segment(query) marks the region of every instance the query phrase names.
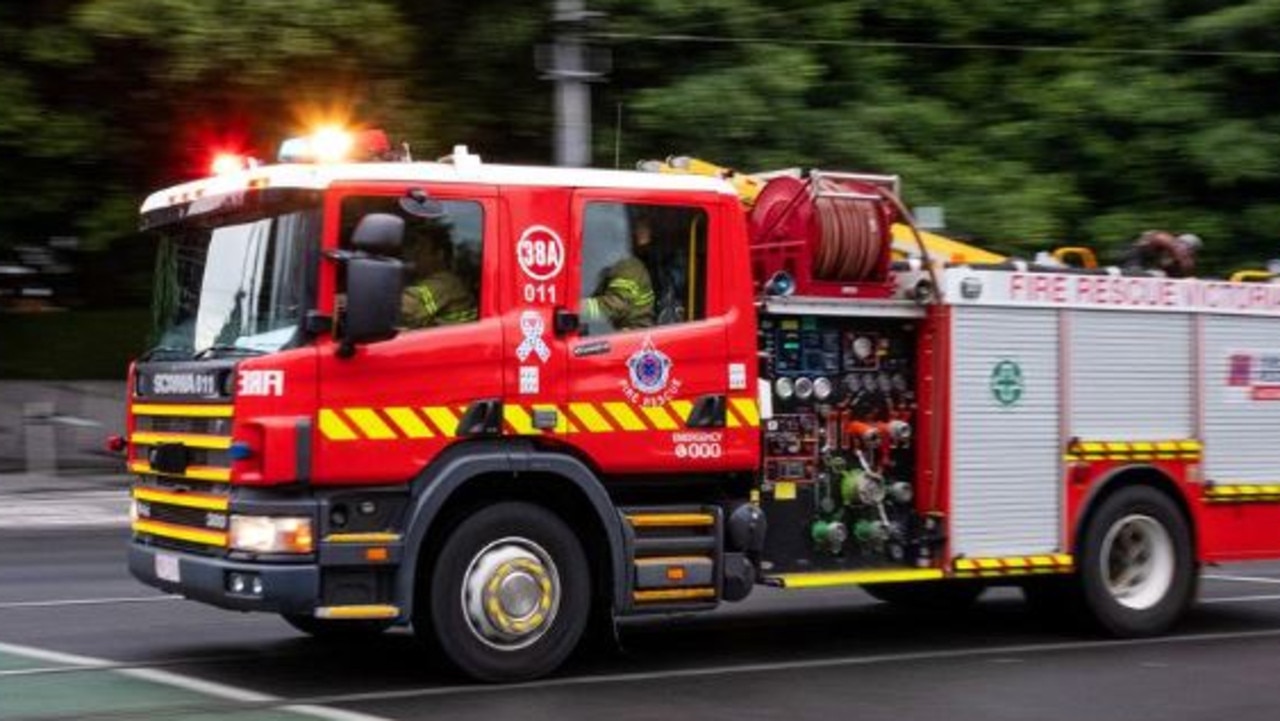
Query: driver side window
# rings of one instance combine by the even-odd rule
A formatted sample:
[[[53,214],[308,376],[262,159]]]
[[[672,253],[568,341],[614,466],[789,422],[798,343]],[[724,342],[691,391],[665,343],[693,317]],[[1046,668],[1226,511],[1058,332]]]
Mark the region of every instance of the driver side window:
[[[405,267],[404,291],[402,297],[400,325],[408,331],[476,321],[479,317],[483,238],[483,208],[479,202],[464,200],[431,200],[417,212],[409,212],[401,201],[402,196],[349,196],[341,204],[341,236],[345,245],[360,218],[370,213],[389,213],[405,219],[405,235],[400,257]]]

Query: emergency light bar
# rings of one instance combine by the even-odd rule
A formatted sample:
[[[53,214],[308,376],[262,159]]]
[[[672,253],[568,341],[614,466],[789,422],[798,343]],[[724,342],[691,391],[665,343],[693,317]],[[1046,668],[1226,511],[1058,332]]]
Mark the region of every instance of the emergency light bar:
[[[354,132],[334,127],[322,128],[307,136],[289,138],[282,143],[278,155],[278,160],[283,163],[333,163],[380,159],[390,153],[390,143],[385,132],[377,129]]]

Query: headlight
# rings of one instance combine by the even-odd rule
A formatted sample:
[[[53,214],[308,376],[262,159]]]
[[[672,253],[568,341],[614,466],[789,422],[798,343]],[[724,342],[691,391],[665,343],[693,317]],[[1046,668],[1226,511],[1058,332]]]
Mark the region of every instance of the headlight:
[[[230,520],[229,544],[232,549],[257,553],[311,553],[314,549],[314,541],[311,518],[301,517],[277,517],[233,515]]]

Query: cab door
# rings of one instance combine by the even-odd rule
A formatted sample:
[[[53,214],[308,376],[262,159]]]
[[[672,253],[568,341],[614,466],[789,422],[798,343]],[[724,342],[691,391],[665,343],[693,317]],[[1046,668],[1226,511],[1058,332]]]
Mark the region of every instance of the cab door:
[[[692,199],[686,192],[587,190],[576,191],[572,205],[572,238],[570,254],[570,307],[578,313],[579,329],[568,338],[568,407],[576,429],[572,439],[605,473],[710,472],[749,466],[751,419],[743,418],[731,401],[731,384],[745,386],[745,368],[731,365],[726,346],[726,307],[722,285],[720,211],[715,197]],[[651,294],[652,309],[642,308]]]
[[[339,189],[331,196],[325,217],[331,230],[328,247],[343,247],[359,218],[370,212],[406,213],[400,200],[413,192],[428,199],[430,221],[442,227],[451,244],[444,270],[454,278],[450,283],[454,311],[448,319],[422,328],[404,328],[391,340],[358,346],[350,357],[344,357],[332,340],[320,344],[320,377],[313,481],[333,483],[400,483],[418,474],[441,450],[470,436],[500,433],[504,378],[503,327],[498,311],[499,207],[497,190],[489,186],[452,184],[374,184]],[[468,313],[455,297],[468,291],[474,300],[474,313]],[[339,273],[333,305],[344,302]],[[406,282],[414,282],[411,268]],[[422,220],[406,217],[407,224]]]

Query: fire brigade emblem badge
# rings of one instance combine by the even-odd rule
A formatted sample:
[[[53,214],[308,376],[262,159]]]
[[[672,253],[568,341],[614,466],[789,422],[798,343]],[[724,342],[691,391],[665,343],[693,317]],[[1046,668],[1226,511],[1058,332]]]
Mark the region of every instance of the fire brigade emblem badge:
[[[673,363],[669,357],[654,346],[651,337],[646,336],[641,348],[628,358],[627,363],[632,387],[640,394],[651,395],[660,393],[667,387]]]
[[[1005,359],[999,361],[993,368],[990,379],[990,389],[995,400],[1003,407],[1010,407],[1016,404],[1022,399],[1024,392],[1024,380],[1021,367],[1012,360]]]

